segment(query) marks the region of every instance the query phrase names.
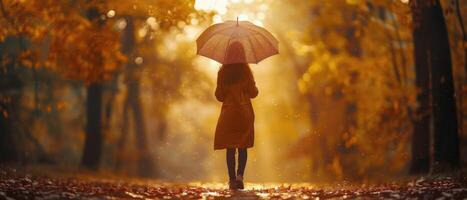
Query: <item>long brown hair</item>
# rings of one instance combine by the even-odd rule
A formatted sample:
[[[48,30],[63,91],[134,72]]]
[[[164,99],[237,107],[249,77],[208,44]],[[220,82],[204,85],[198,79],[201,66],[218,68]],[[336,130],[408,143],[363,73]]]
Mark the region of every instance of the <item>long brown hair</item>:
[[[248,64],[246,63],[236,63],[232,64],[223,64],[220,70],[220,74],[222,75],[221,82],[221,84],[227,85],[231,85],[249,78],[253,78],[253,75],[251,70]]]
[[[245,52],[243,46],[240,42],[236,41],[230,44],[226,53],[225,60],[227,64],[223,64],[220,70],[221,78],[221,84],[230,85],[234,84],[245,79],[249,78],[253,79],[253,75],[249,66],[246,62],[246,57]]]

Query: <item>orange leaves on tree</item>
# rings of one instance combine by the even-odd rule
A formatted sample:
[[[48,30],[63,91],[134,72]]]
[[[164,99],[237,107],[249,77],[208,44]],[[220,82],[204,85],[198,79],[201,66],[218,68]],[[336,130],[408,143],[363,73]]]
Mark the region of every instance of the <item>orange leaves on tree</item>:
[[[410,117],[407,110],[415,105],[415,99],[414,86],[398,84],[394,71],[394,64],[401,70],[408,70],[412,59],[410,43],[410,27],[404,22],[399,22],[405,18],[391,16],[402,14],[401,10],[408,11],[408,5],[397,2],[383,0],[373,1],[369,7],[367,1],[345,0],[335,0],[324,3],[309,3],[313,15],[309,25],[310,29],[303,40],[303,45],[314,47],[307,54],[311,59],[298,82],[299,90],[308,101],[312,115],[311,129],[308,137],[311,144],[307,146],[319,146],[308,153],[319,173],[327,170],[331,176],[343,177],[370,176],[377,171],[384,169],[387,174],[400,172],[407,162],[408,138],[411,128]],[[396,63],[392,63],[389,56],[388,41],[397,47]],[[366,155],[368,159],[361,161],[361,155]],[[383,37],[389,32],[392,38]],[[406,80],[412,74],[407,73]],[[394,12],[395,8],[402,8]],[[398,33],[400,38],[395,37]]]
[[[1,3],[3,16],[0,20],[0,24],[2,28],[0,31],[0,41],[2,41],[8,36],[14,36],[27,38],[28,43],[35,45],[38,49],[31,48],[26,50],[20,54],[19,59],[22,64],[27,67],[45,67],[53,71],[56,71],[68,78],[74,79],[83,80],[87,83],[103,80],[111,78],[113,72],[118,69],[121,64],[126,61],[126,57],[120,53],[120,45],[119,34],[106,25],[100,26],[86,18],[77,7],[89,5],[80,5],[79,2],[58,2],[50,0],[36,1],[23,1],[3,0]],[[46,55],[39,55],[38,51],[46,52]]]
[[[57,64],[53,67],[68,77],[74,79],[85,80],[86,83],[103,80],[111,78],[112,74],[122,63],[126,61],[126,57],[120,53],[119,35],[106,26],[102,27],[92,26],[85,23],[84,27],[77,30],[57,30],[50,44],[50,54],[48,61]]]

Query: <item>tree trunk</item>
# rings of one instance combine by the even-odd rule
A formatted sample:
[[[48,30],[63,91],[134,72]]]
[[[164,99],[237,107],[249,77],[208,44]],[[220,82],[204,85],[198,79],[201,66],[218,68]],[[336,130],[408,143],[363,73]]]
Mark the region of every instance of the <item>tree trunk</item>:
[[[19,113],[18,113],[23,92],[23,82],[21,81],[18,69],[20,62],[18,59],[19,53],[25,50],[21,44],[25,38],[19,37],[7,37],[0,45],[0,59],[5,56],[12,58],[10,62],[6,63],[6,66],[0,66],[4,69],[0,71],[0,162],[16,162],[21,160],[21,155],[23,155],[16,141],[18,135],[22,130],[19,120]],[[19,50],[16,48],[11,48],[14,46],[20,46]]]
[[[17,135],[17,133],[14,129],[15,119],[13,119],[16,111],[18,110],[17,99],[14,95],[1,94],[0,97],[0,162],[19,161],[20,153],[17,144],[15,140],[15,131]],[[0,82],[10,84],[10,81],[6,81],[1,80]],[[9,88],[12,89],[17,89],[21,90],[21,88]],[[5,85],[0,86],[0,87],[4,87]],[[8,75],[12,75],[9,72]],[[3,91],[0,90],[0,92],[5,92]],[[8,80],[8,78],[3,79]]]
[[[459,151],[458,130],[457,111],[454,86],[452,68],[449,40],[443,12],[439,0],[433,5],[427,8],[430,17],[427,22],[429,26],[428,30],[431,36],[430,60],[432,69],[431,78],[433,106],[434,136],[434,171],[443,171],[454,168],[459,168]]]
[[[124,101],[121,126],[121,134],[119,139],[117,143],[116,162],[115,168],[119,173],[122,169],[124,158],[123,156],[125,151],[125,141],[126,141],[128,137],[129,123],[129,105],[128,96]]]
[[[127,98],[129,106],[133,114],[133,118],[136,141],[136,147],[138,151],[138,175],[146,177],[153,176],[155,171],[154,166],[153,160],[150,155],[147,147],[146,140],[146,136],[144,116],[140,95],[140,75],[138,70],[139,66],[134,63],[134,59],[135,39],[135,28],[134,19],[131,17],[127,17],[127,26],[123,34],[122,41],[123,47],[122,51],[130,58],[127,64]]]
[[[456,8],[456,14],[460,27],[462,35],[463,43],[464,44],[467,42],[467,37],[464,25],[463,17],[462,16],[462,12],[460,6],[459,0],[455,0]],[[467,76],[467,49],[465,45],[464,46],[463,44],[464,54],[464,72]]]
[[[395,76],[398,84],[400,85],[402,84],[401,77],[399,70],[399,69],[396,52],[393,42],[393,40],[388,30],[386,30],[386,36],[388,41],[388,45],[391,57],[392,65]]]
[[[394,30],[396,37],[397,42],[398,42],[400,58],[401,58],[402,79],[404,84],[407,84],[408,80],[407,69],[407,60],[404,51],[404,47],[400,32],[399,31],[399,25],[394,15],[392,14],[389,15],[389,16],[394,24],[395,30]]]
[[[136,145],[138,149],[139,154],[138,167],[138,175],[146,177],[148,176],[152,176],[154,171],[153,161],[151,157],[147,148],[146,139],[145,123],[144,119],[143,110],[140,97],[140,86],[139,81],[134,81],[128,84],[128,96],[130,107],[133,112],[135,133],[136,139]]]
[[[419,96],[419,100],[420,106],[418,112],[419,119],[416,123],[413,138],[412,153],[413,151],[413,160],[411,172],[425,172],[429,156],[429,123],[430,119],[425,112],[430,112],[424,107],[429,105],[429,94],[427,91],[431,83],[431,91],[433,126],[433,164],[432,171],[439,172],[459,168],[459,149],[457,112],[453,79],[449,41],[444,17],[440,2],[437,0],[433,5],[422,0],[412,1],[414,22],[414,36],[416,63],[417,85],[422,91]]]
[[[464,63],[464,76],[467,76],[467,48],[465,44],[467,43],[467,37],[464,25],[464,23],[460,6],[459,0],[455,0],[456,8],[456,15],[458,20],[462,35],[462,39],[463,43],[462,42],[462,47],[464,51],[463,59]],[[464,114],[464,106],[463,102],[465,94],[465,92],[461,89],[457,96],[458,96],[458,105],[460,109],[458,111],[459,133],[464,133],[463,130],[464,132],[463,120],[465,119]],[[467,79],[466,81],[464,78],[463,85],[467,85]]]
[[[409,172],[412,174],[428,173],[430,166],[430,120],[431,116],[430,105],[430,89],[429,91],[430,72],[428,66],[428,59],[426,43],[427,39],[425,31],[425,25],[419,20],[423,15],[422,10],[414,6],[412,11],[412,15],[414,20],[413,36],[414,44],[415,66],[416,79],[415,82],[419,91],[417,95],[418,106],[415,112],[414,127],[412,138],[412,144],[411,148],[412,156],[412,160]]]
[[[85,141],[82,158],[81,162],[83,166],[93,170],[97,170],[99,166],[101,156],[103,139],[102,138],[102,113],[103,107],[102,103],[103,91],[103,83],[96,81],[87,86],[86,107],[86,132]],[[94,23],[98,26],[104,26],[104,21],[100,18],[100,14],[97,8],[93,7],[88,9],[86,14],[88,19],[93,23]],[[102,66],[102,63],[97,64]]]
[[[90,169],[96,170],[99,166],[102,148],[101,118],[102,114],[102,83],[92,83],[87,87],[87,91],[86,114],[87,115],[86,122],[86,135],[84,149],[82,159],[82,165]]]

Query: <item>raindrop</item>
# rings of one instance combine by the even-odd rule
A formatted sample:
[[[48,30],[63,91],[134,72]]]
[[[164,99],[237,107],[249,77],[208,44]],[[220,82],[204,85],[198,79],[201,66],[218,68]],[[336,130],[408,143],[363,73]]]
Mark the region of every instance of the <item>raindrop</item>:
[[[149,17],[146,19],[146,23],[151,24],[156,23],[156,19],[153,17]]]
[[[109,18],[113,18],[115,15],[116,14],[114,10],[109,10],[107,13],[107,17]]]
[[[119,19],[116,24],[116,28],[119,30],[121,30],[125,29],[127,24],[126,20],[122,18],[123,19]]]
[[[135,58],[134,62],[139,65],[141,65],[143,62],[143,58],[139,56]]]

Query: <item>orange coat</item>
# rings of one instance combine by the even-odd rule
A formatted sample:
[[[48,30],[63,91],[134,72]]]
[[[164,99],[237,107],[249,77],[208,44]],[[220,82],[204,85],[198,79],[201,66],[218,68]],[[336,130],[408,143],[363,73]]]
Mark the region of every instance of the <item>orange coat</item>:
[[[223,75],[221,70],[218,74],[217,87],[215,93],[215,95],[218,101],[223,102],[220,115],[215,132],[214,149],[237,148],[248,148],[253,147],[254,141],[254,113],[250,98],[255,98],[258,94],[258,90],[255,84],[253,77],[249,77],[238,82],[232,85],[222,85],[220,81]]]

